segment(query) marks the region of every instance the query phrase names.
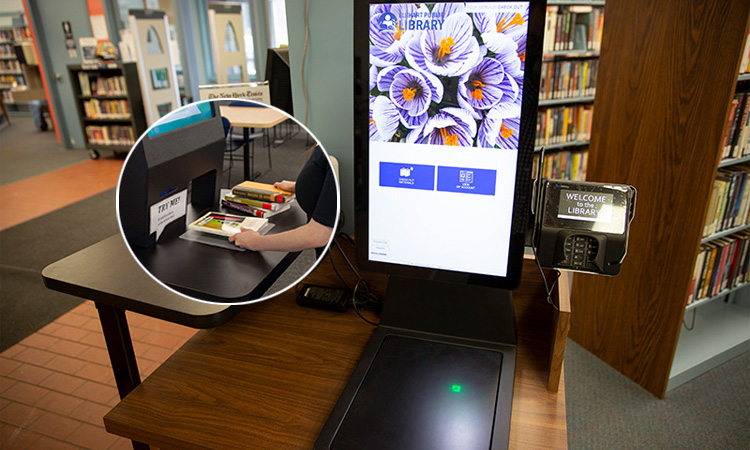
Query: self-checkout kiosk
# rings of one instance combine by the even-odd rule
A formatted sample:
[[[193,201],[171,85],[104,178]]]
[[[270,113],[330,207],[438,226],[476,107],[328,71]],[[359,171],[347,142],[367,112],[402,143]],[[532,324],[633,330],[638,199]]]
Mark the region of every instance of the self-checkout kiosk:
[[[185,232],[188,206],[202,211],[213,206],[217,201],[223,161],[224,138],[222,122],[214,103],[204,102],[187,107],[172,114],[169,120],[152,127],[131,151],[122,173],[118,195],[118,210],[123,232],[129,245],[133,247],[144,248],[152,246],[160,239],[173,237]]]
[[[299,253],[242,251],[224,238],[215,238],[188,229],[187,225],[210,211],[222,211],[219,201],[225,142],[221,117],[216,102],[209,101],[191,104],[172,113],[152,126],[133,148],[125,163],[117,194],[118,216],[123,234],[133,256],[151,276],[173,290],[197,299],[219,303],[244,303],[260,298]],[[306,223],[305,213],[294,204],[289,211],[270,218],[274,226],[270,233],[283,232]]]

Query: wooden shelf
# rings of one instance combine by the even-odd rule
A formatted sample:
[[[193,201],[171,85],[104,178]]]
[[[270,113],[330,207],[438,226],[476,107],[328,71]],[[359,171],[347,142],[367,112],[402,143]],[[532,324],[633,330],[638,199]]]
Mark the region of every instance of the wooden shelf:
[[[750,25],[750,3],[745,0],[708,0],[699,4],[677,0],[634,0],[627,2],[609,2],[606,7],[607,17],[652,17],[650,22],[606,20],[603,39],[604,49],[597,75],[597,97],[603,100],[594,113],[587,171],[588,179],[631,185],[638,189],[637,213],[630,230],[628,253],[618,277],[576,276],[573,281],[571,339],[660,399],[671,389],[748,346],[750,313],[747,306],[714,301],[686,313],[686,297],[693,272],[715,176],[716,162],[722,151],[727,119],[737,83],[740,58]],[[695,312],[696,320],[692,333],[682,329],[683,315],[688,321]],[[690,71],[674,71],[682,65],[690,65]],[[744,335],[733,331],[742,324]],[[690,18],[699,16],[704,19],[699,24]]]
[[[548,52],[543,54],[543,58],[550,59],[558,57],[575,58],[594,58],[600,56],[600,52],[592,50],[574,50],[563,50]]]

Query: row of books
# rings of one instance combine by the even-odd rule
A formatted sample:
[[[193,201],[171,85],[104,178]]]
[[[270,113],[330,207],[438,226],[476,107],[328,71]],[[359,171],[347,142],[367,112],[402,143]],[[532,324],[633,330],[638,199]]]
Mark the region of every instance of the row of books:
[[[127,100],[95,100],[87,100],[82,102],[84,111],[86,117],[92,119],[130,119],[130,112],[129,105]]]
[[[15,57],[16,56],[14,52],[11,44],[7,43],[0,43],[0,57],[5,58]]]
[[[0,85],[13,87],[22,86],[26,86],[26,78],[22,75],[16,75],[2,74],[0,77]]]
[[[0,60],[0,72],[6,72],[17,73],[21,72],[21,68],[20,63],[16,60]]]
[[[740,92],[735,94],[732,103],[725,133],[723,154],[722,159],[733,158],[737,158],[750,155],[750,113],[750,92]]]
[[[277,189],[273,185],[249,181],[246,181],[235,186],[231,190],[223,189],[221,193],[221,202],[224,207],[239,211],[252,216],[262,218],[268,218],[286,211],[290,209],[291,205],[291,201],[295,198],[294,194]]]
[[[99,145],[118,145],[127,146],[135,144],[135,135],[132,127],[128,126],[86,126],[85,131],[87,138],[87,143]]]
[[[545,100],[569,98],[584,96],[593,96],[595,92],[598,63],[598,59],[584,59],[582,60],[573,60],[553,61],[543,62],[542,65],[539,100]]]
[[[6,42],[19,41],[30,40],[32,39],[30,31],[26,25],[22,27],[16,27],[10,30],[6,29],[4,30],[0,30],[0,42]]]
[[[559,107],[541,108],[538,112],[535,146],[541,146],[571,142],[584,142],[590,139],[591,129],[591,123],[593,116],[593,105],[572,105]]]
[[[91,73],[80,71],[78,75],[81,92],[84,96],[100,95],[123,96],[127,94],[127,90],[125,80],[123,76],[117,76],[103,77],[96,73]]]
[[[569,50],[581,50],[598,51],[601,47],[604,13],[603,7],[596,7],[584,5],[575,5],[571,6],[548,6],[546,11],[545,30],[545,35],[543,43],[543,49],[544,53]]]
[[[549,179],[561,179],[568,180],[585,181],[588,156],[588,150],[578,150],[574,151],[558,151],[545,154],[544,163],[542,169],[542,177]],[[538,172],[540,158],[540,154],[536,153],[534,157],[532,175],[535,177]]]
[[[726,289],[730,289],[744,283],[750,282],[750,231],[743,232],[734,234],[718,240],[702,245],[698,254],[687,300],[687,304],[691,304],[695,301],[717,295]]]
[[[731,168],[719,169],[713,187],[709,207],[704,226],[704,237],[725,230],[750,223],[750,165],[739,165]]]

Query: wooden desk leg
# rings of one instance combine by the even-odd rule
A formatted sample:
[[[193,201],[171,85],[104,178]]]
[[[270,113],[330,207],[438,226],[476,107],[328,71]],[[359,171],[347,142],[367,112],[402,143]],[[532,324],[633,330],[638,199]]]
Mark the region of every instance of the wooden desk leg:
[[[549,357],[550,365],[550,370],[547,389],[551,392],[558,392],[562,372],[566,341],[570,326],[570,319],[571,309],[569,291],[570,293],[569,273],[565,271],[561,271],[557,287],[557,303],[558,309],[554,311],[551,331],[550,353]]]
[[[115,379],[119,395],[122,400],[141,382],[127,321],[125,311],[105,304],[95,303],[97,308]],[[149,450],[149,445],[132,440],[133,450]]]

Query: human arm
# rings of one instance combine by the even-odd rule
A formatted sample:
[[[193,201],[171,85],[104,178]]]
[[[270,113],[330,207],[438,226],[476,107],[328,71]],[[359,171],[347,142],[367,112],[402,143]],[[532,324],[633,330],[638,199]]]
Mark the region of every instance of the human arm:
[[[312,219],[308,223],[297,228],[281,233],[265,236],[251,230],[246,230],[229,237],[229,241],[240,247],[252,250],[259,251],[267,250],[272,251],[281,251],[292,252],[321,247],[325,246],[329,241],[333,232],[333,228],[321,224]]]

